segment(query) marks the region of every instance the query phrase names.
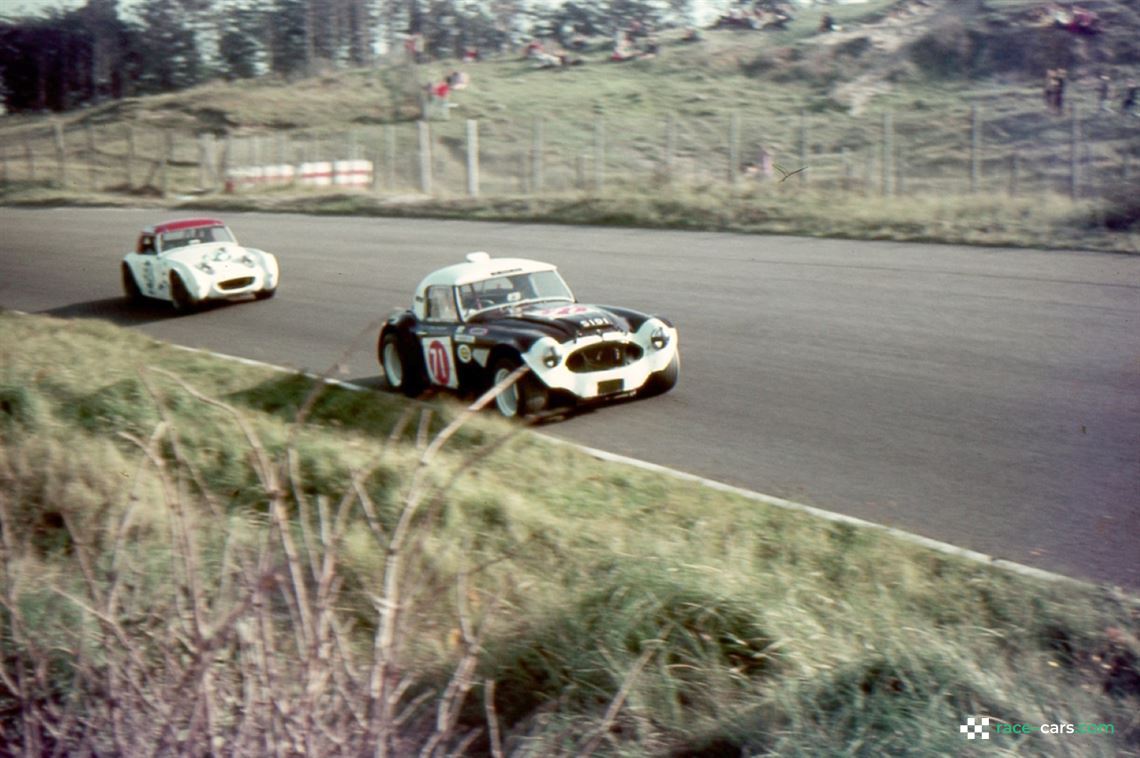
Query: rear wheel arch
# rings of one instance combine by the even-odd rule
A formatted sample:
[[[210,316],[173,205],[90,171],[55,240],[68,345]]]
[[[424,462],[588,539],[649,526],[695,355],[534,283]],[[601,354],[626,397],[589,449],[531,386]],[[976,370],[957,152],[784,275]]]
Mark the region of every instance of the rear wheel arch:
[[[392,391],[399,391],[410,397],[415,397],[422,393],[427,384],[426,373],[422,357],[413,336],[409,333],[389,324],[381,330],[377,346],[377,356],[386,382]]]
[[[121,265],[122,284],[125,294],[129,301],[137,303],[143,300],[144,294],[133,269],[128,262],[123,261]]]

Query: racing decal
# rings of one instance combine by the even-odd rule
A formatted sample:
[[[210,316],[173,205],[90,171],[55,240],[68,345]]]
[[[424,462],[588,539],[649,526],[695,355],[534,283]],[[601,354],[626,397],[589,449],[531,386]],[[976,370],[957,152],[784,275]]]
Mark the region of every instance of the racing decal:
[[[144,262],[143,267],[144,289],[149,293],[153,293],[156,291],[156,287],[154,269],[154,264],[149,260]]]
[[[457,348],[457,356],[459,360],[464,363],[470,362],[472,358],[472,351],[469,344],[459,344]]]
[[[481,327],[473,327],[468,330],[468,333],[471,335],[483,336],[488,334],[488,329]]]
[[[454,338],[457,343],[464,343],[473,344],[476,340],[475,336],[468,334],[463,334],[457,333]]]
[[[458,387],[458,379],[452,363],[452,346],[450,337],[440,337],[436,338],[426,338],[422,341],[425,355],[425,363],[428,369],[430,379],[433,384],[445,386],[453,389]]]
[[[539,309],[533,312],[539,315],[551,318],[556,318],[582,314],[590,311],[591,307],[580,305],[571,305],[554,308]]]
[[[490,350],[486,348],[478,348],[472,351],[472,355],[474,359],[480,366],[485,368],[488,362]]]

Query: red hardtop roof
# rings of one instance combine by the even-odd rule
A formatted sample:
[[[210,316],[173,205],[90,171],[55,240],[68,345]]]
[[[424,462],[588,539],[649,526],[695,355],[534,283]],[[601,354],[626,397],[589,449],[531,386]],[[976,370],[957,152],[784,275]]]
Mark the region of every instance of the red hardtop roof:
[[[161,234],[167,232],[190,228],[210,227],[217,226],[224,226],[223,222],[215,218],[194,218],[170,221],[154,225],[153,229],[143,230],[146,231],[152,231],[156,234]]]

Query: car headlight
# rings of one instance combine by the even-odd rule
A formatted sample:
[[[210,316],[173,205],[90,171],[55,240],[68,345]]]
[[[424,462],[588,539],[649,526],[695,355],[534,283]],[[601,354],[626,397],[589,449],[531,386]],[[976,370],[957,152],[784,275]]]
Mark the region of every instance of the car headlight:
[[[653,331],[650,336],[650,342],[655,349],[660,350],[666,347],[669,342],[669,336],[664,327],[658,326]]]
[[[214,272],[213,268],[205,261],[201,261],[197,266],[198,269],[211,276]]]
[[[542,355],[544,365],[548,368],[555,368],[561,362],[561,357],[557,345],[551,344],[547,346]]]

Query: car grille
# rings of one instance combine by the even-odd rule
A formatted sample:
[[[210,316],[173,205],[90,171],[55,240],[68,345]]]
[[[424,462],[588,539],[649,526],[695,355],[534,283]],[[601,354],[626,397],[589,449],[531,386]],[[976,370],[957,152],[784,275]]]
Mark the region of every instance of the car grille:
[[[219,282],[217,286],[219,290],[234,290],[243,288],[251,285],[254,281],[254,277],[240,277]]]
[[[628,365],[637,361],[642,357],[643,351],[638,345],[630,343],[604,342],[574,352],[568,358],[566,364],[571,371],[578,373],[584,373],[607,370]]]

